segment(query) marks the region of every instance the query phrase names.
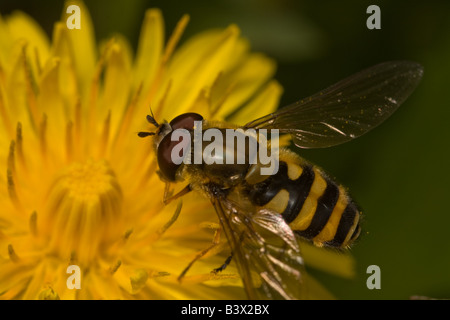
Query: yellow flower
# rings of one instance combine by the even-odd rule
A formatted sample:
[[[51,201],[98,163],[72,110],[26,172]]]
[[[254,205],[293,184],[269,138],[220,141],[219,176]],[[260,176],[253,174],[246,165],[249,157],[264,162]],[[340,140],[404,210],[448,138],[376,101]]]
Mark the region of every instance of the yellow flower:
[[[194,265],[180,283],[177,278],[191,260],[211,243],[218,221],[209,201],[192,194],[184,196],[180,216],[168,229],[167,224],[179,208],[177,202],[163,206],[164,185],[159,179],[150,140],[138,139],[136,132],[147,129],[145,117],[151,107],[157,119],[170,119],[183,112],[196,111],[208,119],[222,120],[232,113],[231,121],[241,124],[276,109],[282,89],[278,83],[270,79],[275,69],[274,62],[263,55],[250,52],[248,41],[240,37],[238,28],[233,25],[223,30],[211,30],[189,39],[176,50],[177,45],[188,22],[188,16],[182,17],[166,44],[163,19],[160,10],[150,9],[146,13],[135,58],[126,40],[119,35],[103,43],[97,48],[88,11],[82,2],[65,3],[79,5],[81,14],[81,29],[68,29],[64,20],[56,23],[51,41],[31,18],[19,12],[0,20],[0,298],[5,299],[237,299],[246,298],[236,268],[231,264],[224,273],[214,276],[209,272],[222,264],[229,253],[226,241]],[[70,287],[71,274],[67,271],[70,265],[80,266],[80,289]]]

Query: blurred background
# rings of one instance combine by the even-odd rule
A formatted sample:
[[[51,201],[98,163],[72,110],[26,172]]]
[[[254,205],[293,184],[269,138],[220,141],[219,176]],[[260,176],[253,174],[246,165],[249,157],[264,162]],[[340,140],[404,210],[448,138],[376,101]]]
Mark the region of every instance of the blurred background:
[[[391,118],[375,130],[354,141],[328,149],[300,151],[302,156],[322,167],[347,187],[365,214],[362,237],[352,250],[357,262],[357,277],[351,280],[338,278],[319,272],[313,274],[339,299],[408,299],[415,295],[450,299],[450,94],[450,1],[356,1],[232,0],[193,0],[189,1],[135,0],[125,2],[98,0],[86,2],[94,22],[97,40],[105,39],[115,33],[122,33],[129,39],[135,49],[145,9],[151,7],[162,8],[168,35],[185,12],[191,15],[191,21],[181,41],[196,33],[209,28],[225,27],[232,23],[238,24],[244,36],[250,40],[253,50],[265,53],[278,61],[278,70],[275,77],[285,88],[280,107],[310,95],[353,73],[380,62],[391,60],[412,60],[421,63],[425,69],[424,79],[415,92]],[[34,17],[50,35],[55,21],[60,18],[64,5],[63,1],[43,1],[1,0],[0,13],[5,15],[19,9]],[[366,285],[367,269],[371,264],[381,267],[381,290],[369,290]],[[367,30],[367,6],[377,4],[381,10],[381,30]]]

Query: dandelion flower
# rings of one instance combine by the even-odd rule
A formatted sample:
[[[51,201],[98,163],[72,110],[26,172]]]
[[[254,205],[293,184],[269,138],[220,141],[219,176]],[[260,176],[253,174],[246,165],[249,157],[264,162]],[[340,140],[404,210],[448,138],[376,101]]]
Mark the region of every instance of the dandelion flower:
[[[241,123],[273,111],[277,106],[282,87],[271,78],[275,69],[274,61],[261,54],[251,52],[247,41],[240,36],[238,27],[233,25],[223,30],[210,30],[177,45],[188,22],[188,16],[182,17],[166,43],[163,18],[159,10],[151,9],[146,12],[135,58],[126,40],[118,35],[102,43],[97,47],[89,14],[83,3],[70,1],[66,5],[76,4],[81,8],[81,29],[68,29],[64,21],[56,22],[51,41],[33,19],[19,12],[0,19],[0,298],[5,299],[237,299],[246,297],[236,269],[231,264],[223,274],[212,276],[210,271],[222,264],[229,252],[225,239],[203,259],[197,262],[180,283],[176,278],[190,261],[211,242],[218,223],[213,209],[207,200],[192,194],[184,196],[180,214],[178,202],[163,206],[164,185],[156,173],[156,162],[149,143],[138,138],[136,132],[148,129],[144,118],[151,106],[156,119],[171,119],[182,112],[195,111],[210,119],[222,120],[231,114],[232,122]],[[67,270],[70,265],[77,265],[81,270],[80,289],[69,288]],[[181,217],[174,222],[169,219],[177,213]]]

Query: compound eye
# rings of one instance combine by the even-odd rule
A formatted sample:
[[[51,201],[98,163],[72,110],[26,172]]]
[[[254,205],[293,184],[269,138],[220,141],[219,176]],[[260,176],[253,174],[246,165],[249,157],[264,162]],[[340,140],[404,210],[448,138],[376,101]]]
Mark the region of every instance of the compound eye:
[[[169,133],[163,138],[158,147],[157,157],[158,163],[159,168],[164,176],[166,178],[170,181],[175,181],[176,173],[181,164],[177,164],[172,160],[182,159],[183,155],[183,150],[190,145],[190,141],[185,141],[181,135],[179,140],[171,141],[172,133]],[[179,154],[174,156],[178,159],[172,159],[172,152],[175,146],[181,143],[186,145],[179,146]]]
[[[170,123],[172,130],[179,129],[194,130],[194,121],[202,121],[203,117],[199,114],[195,113],[184,113],[174,118]]]

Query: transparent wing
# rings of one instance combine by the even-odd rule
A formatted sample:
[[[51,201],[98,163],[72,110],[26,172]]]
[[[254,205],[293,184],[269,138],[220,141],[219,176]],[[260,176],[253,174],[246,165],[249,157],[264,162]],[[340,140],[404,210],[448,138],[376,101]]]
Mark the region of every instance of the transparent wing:
[[[423,74],[423,67],[416,63],[405,61],[398,61],[379,64],[355,74],[310,97],[283,108],[273,113],[255,120],[245,125],[245,128],[268,129],[279,129],[280,133],[290,133],[295,144],[302,148],[319,148],[337,145],[358,137],[380,124],[392,114],[407,98],[417,86]]]
[[[295,234],[278,213],[267,209],[259,210],[245,210],[236,203],[227,199],[216,197],[210,197],[215,208],[233,252],[233,258],[236,262],[246,291],[249,299],[301,299],[305,297],[305,289],[302,283],[302,274],[304,275],[304,266]]]

